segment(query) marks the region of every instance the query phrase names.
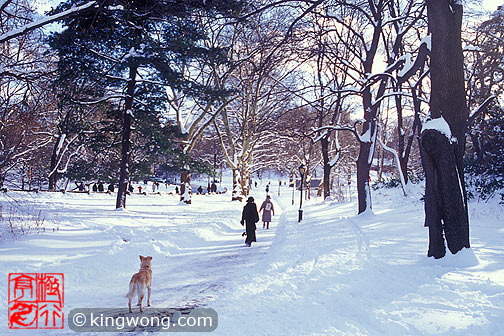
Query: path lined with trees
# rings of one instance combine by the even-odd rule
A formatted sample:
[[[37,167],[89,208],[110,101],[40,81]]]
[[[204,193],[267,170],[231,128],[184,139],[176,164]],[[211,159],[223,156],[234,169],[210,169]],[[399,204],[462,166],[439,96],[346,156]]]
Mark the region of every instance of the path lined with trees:
[[[294,176],[300,163],[307,166],[307,181],[323,170],[322,196],[343,199],[348,175],[357,175],[358,213],[372,209],[370,170],[377,170],[381,180],[385,171],[396,176],[407,194],[407,184],[426,175],[425,220],[430,232],[429,256],[439,258],[445,255],[445,238],[452,254],[470,245],[466,183],[487,198],[503,188],[502,173],[503,110],[501,93],[503,88],[502,9],[483,19],[463,23],[464,8],[459,1],[309,0],[272,1],[192,1],[189,5],[158,0],[135,2],[119,0],[90,1],[67,0],[41,18],[29,0],[1,0],[0,5],[0,183],[28,190],[34,186],[56,190],[69,181],[90,179],[112,181],[118,184],[116,208],[126,208],[127,183],[159,172],[179,174],[182,202],[191,203],[191,172],[213,174],[222,166],[233,169],[232,201],[248,196],[253,176],[272,168]],[[59,32],[42,31],[42,26],[57,20],[63,27]]]

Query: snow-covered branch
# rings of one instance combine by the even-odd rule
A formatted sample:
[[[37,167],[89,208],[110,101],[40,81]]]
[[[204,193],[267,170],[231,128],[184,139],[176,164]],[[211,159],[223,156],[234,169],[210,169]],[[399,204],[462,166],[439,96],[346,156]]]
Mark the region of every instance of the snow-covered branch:
[[[67,10],[60,13],[48,16],[36,21],[30,23],[16,29],[12,30],[0,35],[0,43],[2,43],[22,35],[48,24],[59,20],[71,14],[87,9],[96,4],[96,1],[92,1],[83,5],[71,8]],[[10,1],[6,1],[6,3],[4,3],[0,6],[4,6]]]
[[[81,144],[76,150],[76,151],[70,154],[64,168],[58,171],[59,174],[64,174],[67,172],[69,164],[70,163],[73,156],[77,155],[84,146],[86,144]]]
[[[107,96],[102,98],[95,101],[77,101],[75,102],[81,105],[91,105],[98,104],[102,102],[106,101],[110,99],[115,99],[117,98],[122,99],[126,98],[126,95],[110,95],[112,96]]]
[[[309,132],[305,134],[304,135],[309,137],[316,133],[327,131],[348,131],[354,134],[359,141],[360,142],[369,142],[364,139],[362,139],[357,130],[357,125],[361,124],[363,122],[359,120],[355,122],[353,126],[331,125],[314,128]],[[322,137],[318,136],[316,139],[312,139],[312,143],[315,143],[319,141]]]
[[[488,105],[490,104],[492,100],[496,98],[496,95],[492,95],[487,98],[486,98],[484,102],[478,106],[471,116],[468,118],[467,123],[467,127],[470,126],[481,112],[487,109]]]
[[[394,149],[384,144],[380,138],[381,137],[377,137],[377,140],[381,147],[385,150],[393,154],[397,167],[397,168],[399,175],[404,196],[406,196],[405,186],[406,184],[405,178],[401,169],[401,165],[399,156],[397,151]]]

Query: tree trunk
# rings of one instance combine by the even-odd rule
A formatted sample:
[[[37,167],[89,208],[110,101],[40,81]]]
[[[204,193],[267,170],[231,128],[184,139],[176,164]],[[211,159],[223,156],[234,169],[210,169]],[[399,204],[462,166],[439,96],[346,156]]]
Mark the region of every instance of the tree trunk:
[[[364,142],[360,142],[360,146],[359,155],[357,161],[357,180],[358,202],[358,212],[359,214],[367,210],[372,208],[369,182],[370,176],[370,171],[374,150],[374,145],[376,133],[376,127],[375,123],[371,121],[364,122],[363,134],[369,130],[370,134],[369,141]]]
[[[130,66],[129,81],[128,81],[124,112],[123,115],[123,123],[121,156],[120,175],[116,204],[116,208],[126,208],[126,198],[129,179],[129,166],[131,147],[131,143],[130,139],[131,135],[132,108],[135,88],[136,84],[136,78],[137,66]]]
[[[480,136],[476,134],[470,134],[471,140],[473,147],[474,152],[476,153],[476,158],[479,164],[483,162],[483,151],[481,147]]]
[[[425,209],[425,225],[429,227],[429,246],[428,255],[439,259],[445,255],[444,236],[450,251],[454,254],[465,247],[469,248],[469,224],[463,166],[463,157],[465,149],[465,143],[466,121],[468,117],[468,110],[466,106],[461,38],[462,6],[454,3],[449,0],[426,0],[429,25],[432,35],[431,68],[431,88],[430,115],[432,119],[444,118],[450,127],[452,139],[434,129],[426,129],[421,133],[422,161],[426,176]]]
[[[369,184],[369,178],[370,166],[368,163],[368,158],[371,147],[369,143],[360,143],[360,148],[359,155],[357,161],[357,181],[358,203],[358,212],[359,214],[367,210],[372,208],[371,203],[370,191]]]
[[[62,135],[60,134],[54,146],[51,157],[50,167],[50,171],[54,171],[49,177],[49,184],[48,189],[51,190],[56,190],[58,175],[56,166],[58,158],[58,149],[60,141]]]
[[[399,165],[398,169],[400,169],[404,178],[405,185],[408,183],[407,166],[408,161],[405,156],[405,138],[403,126],[403,114],[402,101],[401,96],[397,95],[395,96],[397,113],[398,117],[397,121],[398,141],[398,145]],[[403,91],[400,86],[398,91]]]
[[[233,168],[232,171],[233,181],[232,200],[232,201],[239,200],[237,201],[242,201],[242,197],[239,194],[239,193],[238,172],[236,168]]]
[[[247,171],[246,173],[247,168],[244,162],[241,166],[240,173],[240,184],[241,196],[245,198],[248,196],[248,188]]]
[[[192,204],[191,196],[192,194],[190,178],[190,174],[187,170],[183,170],[181,173],[180,182],[180,202],[184,202],[186,204]]]
[[[324,199],[328,198],[330,195],[330,179],[331,167],[329,164],[329,137],[327,136],[328,137],[323,137],[321,140],[321,145],[323,160],[323,191]]]

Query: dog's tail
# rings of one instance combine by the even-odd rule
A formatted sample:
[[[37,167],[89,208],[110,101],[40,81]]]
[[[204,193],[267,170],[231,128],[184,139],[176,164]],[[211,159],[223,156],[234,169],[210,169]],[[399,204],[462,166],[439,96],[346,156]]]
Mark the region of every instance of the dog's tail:
[[[136,287],[137,287],[134,281],[132,279],[129,284],[129,290],[126,296],[128,299],[132,299],[135,295],[136,291]]]

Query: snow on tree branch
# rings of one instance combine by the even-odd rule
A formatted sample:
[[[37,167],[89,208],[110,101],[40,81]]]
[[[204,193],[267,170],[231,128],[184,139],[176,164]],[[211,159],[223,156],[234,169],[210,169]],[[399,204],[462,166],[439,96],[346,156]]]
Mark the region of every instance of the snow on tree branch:
[[[472,123],[481,112],[487,109],[488,105],[490,104],[492,100],[496,98],[496,95],[492,95],[487,98],[486,98],[484,102],[478,106],[471,116],[469,117],[467,122],[467,126],[470,126]]]
[[[0,36],[0,43],[3,43],[7,41],[27,33],[31,31],[53,22],[57,21],[71,14],[76,13],[80,11],[88,8],[96,4],[96,1],[92,1],[80,6],[74,7],[60,13],[48,16],[36,21],[30,23],[8,32]],[[3,3],[0,7],[4,6],[10,1],[6,1],[6,3]]]

